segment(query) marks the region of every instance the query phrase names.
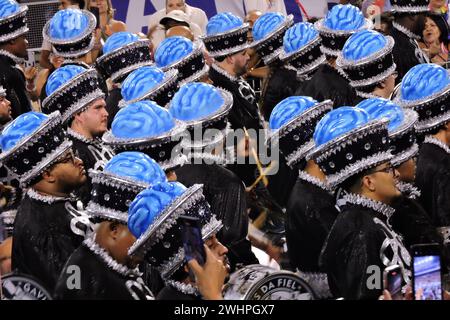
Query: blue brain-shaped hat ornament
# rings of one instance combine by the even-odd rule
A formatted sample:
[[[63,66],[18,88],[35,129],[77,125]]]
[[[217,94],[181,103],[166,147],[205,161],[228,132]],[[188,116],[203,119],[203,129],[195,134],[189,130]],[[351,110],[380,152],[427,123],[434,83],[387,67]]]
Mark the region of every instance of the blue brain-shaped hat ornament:
[[[27,24],[27,18],[26,16],[29,8],[25,5],[19,5],[16,1],[12,0],[0,0],[0,43],[6,42],[21,36],[29,31]]]

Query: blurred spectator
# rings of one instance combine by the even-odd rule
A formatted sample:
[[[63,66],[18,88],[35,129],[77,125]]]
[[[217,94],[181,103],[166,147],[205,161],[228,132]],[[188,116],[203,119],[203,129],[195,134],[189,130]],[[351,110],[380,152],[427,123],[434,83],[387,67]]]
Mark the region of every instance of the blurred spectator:
[[[53,67],[51,62],[49,58],[50,54],[52,51],[52,46],[49,42],[44,39],[42,43],[40,58],[39,62],[41,67],[47,69],[52,69]],[[85,1],[83,0],[59,0],[60,4],[59,6],[59,10],[69,9],[67,8],[83,9],[85,6]]]
[[[283,0],[244,0],[244,5],[247,11],[249,12],[253,10],[256,11],[261,11],[262,13],[271,12],[279,12],[283,14],[286,14],[285,5],[285,1]]]
[[[391,7],[390,2],[389,0],[363,0],[361,6],[361,10],[365,16],[365,17],[372,18],[384,12],[386,12],[390,11]]]
[[[431,61],[431,62],[442,65],[445,65],[448,60],[449,40],[448,41],[449,32],[449,28],[447,23],[445,19],[442,15],[438,14],[429,14],[423,22],[421,23],[420,30],[422,30],[422,38],[419,44],[423,51],[427,53]]]
[[[149,38],[152,42],[154,50],[156,50],[158,46],[166,37],[166,32],[171,28],[177,26],[183,26],[189,28],[192,33],[194,37],[194,40],[201,36],[202,32],[197,24],[189,21],[187,14],[180,10],[172,10],[165,16],[161,19],[159,25],[149,34]]]
[[[94,62],[101,53],[102,47],[107,38],[116,32],[126,31],[126,25],[121,21],[116,20],[113,18],[115,9],[112,6],[111,0],[86,0],[86,9],[90,10],[93,8],[98,8],[99,12],[99,26],[100,28],[96,30],[96,42],[93,49],[90,54],[90,62]]]
[[[6,98],[6,91],[0,83],[0,128],[11,120],[11,105],[10,101]]]
[[[4,241],[0,243],[0,275],[4,275],[11,272],[11,264],[12,244],[12,237],[8,237]]]
[[[45,89],[48,77],[58,68],[59,68],[64,61],[64,58],[58,56],[53,54],[50,55],[50,60],[52,65],[52,69],[41,69],[38,74],[37,76],[36,83],[36,94],[40,99],[41,103],[47,96]]]
[[[187,22],[196,24],[200,28],[201,34],[204,34],[206,30],[206,24],[209,22],[205,13],[202,9],[190,6],[185,3],[185,0],[166,0],[166,8],[159,10],[150,16],[148,28],[148,34],[150,35],[156,28],[160,24],[160,20],[173,10],[181,10],[186,14],[187,18]]]
[[[381,14],[376,16],[372,17],[374,24],[374,30],[375,30],[381,33],[386,36],[391,34],[392,24],[394,20],[394,18],[390,12],[385,12]]]
[[[245,18],[245,22],[249,24],[249,29],[247,38],[249,42],[253,42],[252,29],[255,22],[262,14],[262,12],[258,10],[251,10],[253,11],[249,11]]]
[[[447,15],[448,13],[448,0],[430,0],[430,5],[429,5],[431,13],[432,12],[438,14]]]

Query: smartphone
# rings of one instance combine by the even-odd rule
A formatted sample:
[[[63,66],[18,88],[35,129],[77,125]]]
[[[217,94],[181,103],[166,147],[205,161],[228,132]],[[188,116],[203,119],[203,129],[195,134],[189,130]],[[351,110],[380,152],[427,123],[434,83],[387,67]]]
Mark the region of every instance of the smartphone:
[[[413,255],[413,278],[412,276],[413,284],[414,296],[416,300],[443,300],[442,275],[442,269],[440,248],[437,243],[432,243],[430,244],[425,244],[415,245],[411,247]]]
[[[26,67],[34,67],[36,63],[35,58],[35,53],[33,51],[29,50],[28,51],[28,57],[26,61],[25,59],[25,63]]]
[[[403,296],[402,289],[404,285],[403,275],[403,271],[401,266],[397,265],[393,265],[388,267],[384,270],[384,275],[383,279],[384,285],[384,289],[389,291],[393,300],[402,300]]]
[[[185,253],[185,258],[186,262],[195,259],[200,265],[204,265],[206,261],[206,253],[204,247],[204,243],[202,238],[200,222],[198,218],[190,217],[186,216],[182,216],[181,219],[182,223],[182,227],[181,229],[183,245]]]
[[[100,28],[100,21],[99,8],[97,7],[92,7],[88,10],[95,16],[96,20],[96,27],[95,27],[96,29]]]

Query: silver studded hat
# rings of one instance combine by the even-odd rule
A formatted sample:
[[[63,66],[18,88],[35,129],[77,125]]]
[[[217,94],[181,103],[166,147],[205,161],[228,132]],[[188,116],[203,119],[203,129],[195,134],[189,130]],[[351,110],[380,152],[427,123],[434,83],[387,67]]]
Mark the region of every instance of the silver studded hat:
[[[188,189],[178,182],[170,182],[159,184],[145,190],[138,195],[130,206],[128,218],[128,229],[136,236],[137,240],[129,250],[129,255],[142,257],[159,271],[165,281],[185,264],[185,256],[181,234],[182,222],[181,218],[185,216],[198,219],[202,233],[202,238],[206,240],[221,229],[222,225],[221,221],[216,219],[203,195],[203,185],[195,184]]]
[[[56,111],[61,112],[63,122],[66,123],[77,113],[82,111],[92,102],[100,98],[104,98],[105,95],[100,86],[100,79],[96,70],[91,68],[87,69],[79,65],[74,65],[70,64],[59,68],[50,75],[47,81],[45,89],[47,93],[47,97],[42,101],[42,109],[44,113],[50,113]]]
[[[350,84],[356,91],[358,95],[364,98],[370,98],[372,87],[384,81],[395,72],[396,68],[393,57],[392,52],[394,45],[394,39],[389,36],[385,36],[373,30],[364,30],[353,34],[346,42],[341,53],[339,55],[336,62],[338,68],[347,78]]]
[[[424,134],[449,122],[450,120],[450,76],[448,71],[439,65],[431,64],[420,64],[410,69],[404,77],[401,83],[400,92],[394,101],[401,107],[414,110],[418,113],[419,119],[415,126],[417,133]]]
[[[164,39],[155,51],[155,65],[165,72],[169,70],[178,70],[178,85],[179,87],[186,83],[198,81],[208,73],[209,67],[206,63],[203,55],[204,45],[199,41],[190,42],[190,40],[180,36],[175,36]]]
[[[3,130],[0,140],[0,143],[3,151],[0,155],[0,162],[9,170],[19,177],[21,187],[26,188],[46,169],[63,156],[71,148],[72,144],[66,137],[62,125],[61,117],[59,112],[54,112],[48,115],[36,112],[28,112],[21,115],[8,124]]]
[[[316,29],[318,30],[322,39],[322,44],[321,49],[323,53],[329,56],[337,57],[344,46],[345,43],[352,34],[362,30],[373,28],[373,24],[370,20],[365,18],[360,10],[356,7],[349,4],[345,5],[339,5],[334,6],[328,13],[326,17],[318,21],[314,24]]]
[[[16,1],[12,0],[0,0],[0,43],[8,41],[16,38],[29,31],[27,24],[27,19],[26,15],[29,8],[25,5],[19,5]]]
[[[146,154],[158,162],[162,169],[166,171],[171,171],[185,164],[187,160],[186,156],[182,154],[180,143],[186,128],[185,124],[173,118],[167,109],[162,108],[152,101],[146,100],[142,100],[128,105],[121,109],[116,115],[109,130],[102,137],[104,143],[112,148],[117,153],[125,151],[138,151]]]
[[[253,45],[247,42],[247,33],[249,30],[249,23],[243,23],[241,18],[229,12],[224,12],[216,15],[209,19],[206,29],[206,35],[201,37],[202,40],[210,56],[214,58],[219,58],[234,54],[249,48]]]
[[[424,13],[429,11],[429,0],[391,0],[391,4],[392,10],[395,13],[408,13],[412,14],[417,13]]]
[[[90,11],[77,9],[65,9],[57,12],[45,25],[43,29],[43,38],[47,41],[52,44],[54,52],[59,56],[66,58],[75,58],[83,56],[93,49],[95,38],[93,35],[96,25],[96,18]]]
[[[94,219],[105,220],[113,220],[125,224],[127,223],[128,211],[130,205],[138,193],[154,184],[167,181],[164,171],[160,167],[155,161],[143,153],[137,152],[124,152],[113,157],[105,166],[104,171],[90,170],[89,175],[92,180],[91,199],[86,208],[87,213]]]
[[[266,65],[276,61],[281,52],[281,50],[283,43],[283,38],[287,29],[293,24],[293,15],[284,16],[283,14],[276,12],[267,12],[260,16],[254,23],[252,30],[254,41],[252,45],[263,60]]]
[[[355,107],[340,107],[326,114],[319,122],[316,127],[314,134],[315,148],[308,154],[307,158],[312,159],[317,163],[326,176],[326,179],[329,186],[334,189],[351,177],[359,173],[377,166],[392,159],[389,142],[387,126],[389,120],[386,118],[372,120],[369,114],[362,109]]]
[[[288,165],[293,168],[301,162],[314,145],[313,139],[313,135],[316,125],[323,116],[333,108],[333,102],[330,100],[326,100],[320,103],[309,97],[297,96],[293,96],[283,100],[275,106],[271,114],[269,121],[270,132],[268,138],[267,144],[275,145],[278,144],[280,150],[284,156]]]
[[[96,63],[97,68],[104,77],[106,79],[110,78],[115,83],[120,83],[133,71],[143,66],[148,66],[153,64],[150,50],[151,42],[147,39],[141,39],[136,35],[130,32],[119,32],[115,33],[107,39],[103,47],[103,55],[97,58]]]

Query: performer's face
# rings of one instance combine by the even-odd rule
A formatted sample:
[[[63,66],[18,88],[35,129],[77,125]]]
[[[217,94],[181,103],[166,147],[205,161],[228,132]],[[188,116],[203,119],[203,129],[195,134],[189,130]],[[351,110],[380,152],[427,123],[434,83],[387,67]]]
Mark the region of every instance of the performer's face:
[[[122,224],[116,224],[115,228],[110,235],[114,239],[114,244],[110,248],[111,253],[118,262],[131,268],[134,268],[140,263],[141,259],[134,257],[129,257],[128,252],[129,248],[133,245],[136,239],[133,235],[129,230],[127,226]]]
[[[13,42],[14,49],[13,50],[15,55],[21,58],[22,58],[26,59],[28,56],[27,50],[28,46],[28,42],[26,38],[26,35],[24,34],[14,39]]]
[[[247,72],[247,64],[250,58],[247,52],[247,50],[244,50],[230,57],[234,66],[234,71],[237,76],[241,76]]]
[[[4,96],[0,96],[0,124],[4,124],[10,121],[11,119],[11,104],[9,100]]]
[[[106,133],[107,127],[108,113],[106,109],[106,103],[104,99],[98,99],[93,102],[90,105],[85,111],[80,113],[77,117],[84,129],[90,132],[92,136],[96,137],[102,135],[105,131]]]
[[[412,158],[400,164],[397,168],[396,168],[399,174],[399,180],[405,182],[412,183],[415,181],[416,167],[416,158]]]
[[[228,259],[226,255],[228,253],[228,249],[217,239],[216,235],[213,235],[205,241],[205,243],[208,247],[218,259],[222,261],[225,266],[229,271]]]
[[[71,150],[62,156],[59,160],[50,170],[51,179],[57,184],[61,192],[69,193],[78,188],[86,182],[86,172],[82,160],[74,156],[73,151]]]
[[[401,195],[400,191],[397,189],[396,184],[399,175],[398,172],[390,163],[387,162],[380,165],[373,169],[369,175],[370,179],[368,189],[381,201],[388,204],[393,200]]]

